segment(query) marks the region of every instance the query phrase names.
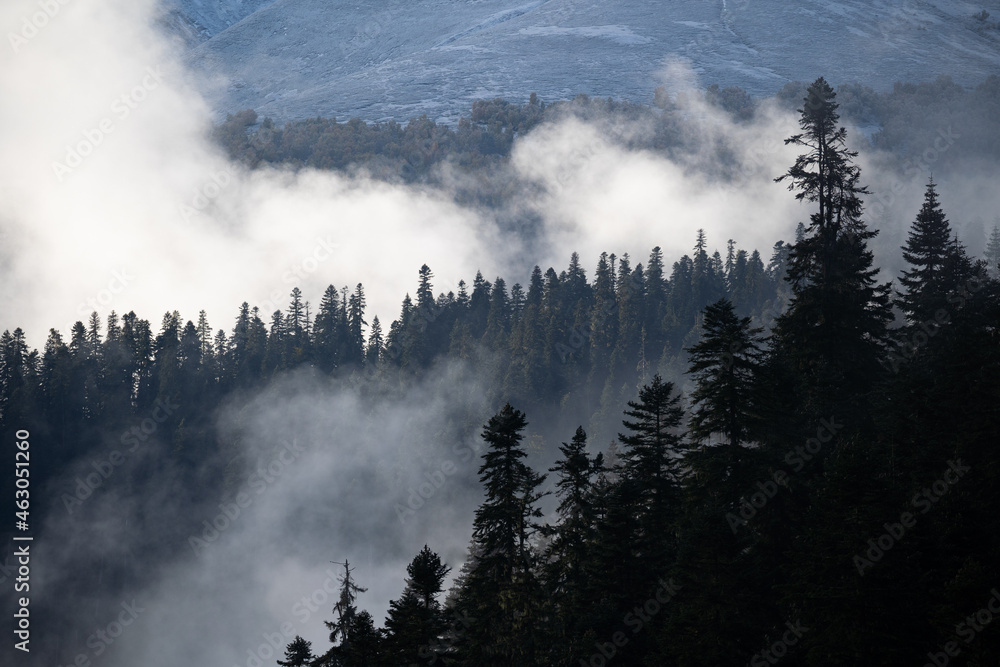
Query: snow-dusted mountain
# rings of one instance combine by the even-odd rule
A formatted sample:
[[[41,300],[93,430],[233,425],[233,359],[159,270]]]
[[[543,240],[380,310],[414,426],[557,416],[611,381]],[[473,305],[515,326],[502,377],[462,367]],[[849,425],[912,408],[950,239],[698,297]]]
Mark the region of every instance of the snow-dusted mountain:
[[[822,74],[834,83],[857,81],[883,89],[900,80],[923,81],[948,73],[961,83],[973,84],[1000,70],[1000,0],[902,0],[674,0],[670,2],[563,0],[168,0],[204,38],[186,54],[191,67],[229,83],[209,93],[220,114],[248,107],[280,121],[316,116],[406,120],[423,112],[434,119],[457,119],[474,99],[498,96],[524,101],[533,90],[544,100],[563,99],[579,93],[649,102],[669,58],[689,59],[702,84],[739,85],[756,94],[772,94],[789,80],[810,80]],[[973,17],[984,9],[993,14],[987,20]]]
[[[263,7],[271,4],[275,0],[163,0],[162,6],[166,17],[166,22],[172,30],[180,34],[190,42],[195,43],[208,39],[240,21]]]

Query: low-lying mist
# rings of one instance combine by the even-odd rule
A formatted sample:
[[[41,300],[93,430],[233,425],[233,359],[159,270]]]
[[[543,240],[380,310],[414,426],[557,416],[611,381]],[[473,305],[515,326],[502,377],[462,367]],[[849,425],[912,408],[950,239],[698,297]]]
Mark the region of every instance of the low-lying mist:
[[[425,543],[458,569],[464,556],[474,509],[481,497],[477,476],[481,417],[497,407],[484,405],[484,389],[465,364],[443,363],[404,391],[364,384],[337,388],[307,371],[285,375],[266,389],[220,410],[217,421],[225,446],[220,460],[205,465],[225,469],[225,484],[218,497],[198,502],[180,495],[175,476],[165,469],[139,488],[128,481],[143,457],[169,461],[155,432],[132,452],[114,441],[52,482],[45,493],[65,500],[50,513],[36,557],[42,580],[36,604],[47,606],[71,631],[47,646],[50,661],[68,664],[82,654],[97,662],[103,641],[97,631],[119,620],[123,602],[143,610],[106,649],[108,665],[247,664],[248,656],[286,623],[319,646],[324,646],[342,566],[330,562],[350,560],[357,581],[369,590],[358,601],[379,619],[404,586],[405,566]],[[78,572],[106,572],[106,582],[76,582]],[[107,476],[88,493],[76,493],[80,483],[93,483],[103,467]],[[114,450],[127,460],[111,469]],[[282,650],[293,636],[282,637]]]

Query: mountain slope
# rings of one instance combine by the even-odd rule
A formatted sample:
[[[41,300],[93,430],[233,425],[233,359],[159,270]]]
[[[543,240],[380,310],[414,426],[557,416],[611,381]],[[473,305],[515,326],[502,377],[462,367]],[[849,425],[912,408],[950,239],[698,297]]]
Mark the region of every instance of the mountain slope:
[[[331,2],[327,0],[275,0],[191,49],[187,57],[192,68],[229,82],[227,86],[209,92],[220,114],[248,107],[280,121],[316,116],[407,119],[425,112],[432,118],[453,120],[467,111],[473,99],[500,96],[522,101],[534,90],[546,101],[582,93],[649,102],[669,58],[689,59],[702,84],[739,85],[757,94],[771,94],[789,80],[810,80],[822,74],[834,83],[858,81],[882,89],[899,80],[922,81],[945,73],[968,85],[1000,71],[1000,0],[990,0],[985,6],[995,15],[985,22],[972,18],[984,5],[948,0],[894,2],[853,0],[835,2],[764,0],[717,1],[679,0],[662,6],[639,0],[602,3],[573,0],[476,0],[469,2],[437,0]]]
[[[245,18],[261,8],[270,4],[275,0],[163,0],[161,7],[168,29],[178,34],[190,42],[197,43],[208,39]]]

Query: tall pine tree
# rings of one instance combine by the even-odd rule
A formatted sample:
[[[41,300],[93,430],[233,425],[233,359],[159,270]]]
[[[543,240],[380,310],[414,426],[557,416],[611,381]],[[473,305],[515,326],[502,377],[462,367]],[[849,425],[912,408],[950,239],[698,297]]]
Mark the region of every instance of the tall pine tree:
[[[846,129],[838,125],[839,116],[833,90],[822,77],[809,86],[798,123],[803,131],[786,139],[785,143],[805,148],[788,172],[774,180],[788,182],[797,199],[816,205],[801,238],[791,247],[787,275],[794,291],[789,309],[778,319],[775,333],[778,347],[800,382],[794,389],[803,406],[803,414],[811,424],[823,416],[852,414],[856,420],[864,413],[865,396],[879,375],[887,324],[890,319],[889,286],[877,284],[873,256],[866,243],[878,233],[868,229],[861,216],[863,209],[862,195],[869,193],[859,182],[861,169],[852,162],[858,154],[846,147]]]
[[[478,474],[487,496],[475,513],[472,552],[476,561],[471,564],[458,600],[459,609],[477,620],[468,631],[460,646],[463,659],[469,664],[505,667],[534,664],[535,658],[540,599],[531,539],[539,528],[537,520],[542,514],[536,503],[543,494],[537,490],[546,477],[536,473],[523,462],[527,454],[521,442],[527,422],[523,413],[508,404],[485,425],[482,436],[488,447]]]

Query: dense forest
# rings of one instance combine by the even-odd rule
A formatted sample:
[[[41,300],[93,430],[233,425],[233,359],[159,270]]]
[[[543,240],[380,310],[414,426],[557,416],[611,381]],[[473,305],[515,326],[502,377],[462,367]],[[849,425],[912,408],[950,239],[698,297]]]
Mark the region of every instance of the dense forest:
[[[453,126],[421,116],[404,125],[392,121],[368,124],[357,118],[342,123],[333,118],[317,118],[287,123],[279,129],[270,118],[260,119],[252,109],[232,114],[212,132],[231,157],[253,167],[268,164],[347,170],[363,169],[373,177],[408,182],[439,182],[442,164],[475,173],[492,173],[510,154],[516,139],[538,126],[573,116],[601,126],[603,133],[628,147],[655,150],[676,159],[711,148],[725,159],[728,146],[705,147],[691,131],[685,121],[695,100],[725,112],[737,123],[754,123],[765,104],[773,101],[781,109],[796,110],[806,92],[806,83],[790,82],[770,100],[755,99],[739,87],[710,86],[702,92],[685,92],[672,99],[664,87],[657,88],[652,105],[580,95],[571,100],[546,103],[533,94],[525,105],[499,99],[474,101],[470,114]],[[993,75],[971,90],[943,75],[931,83],[898,83],[888,92],[857,84],[842,84],[836,92],[844,121],[871,130],[866,144],[886,154],[880,168],[920,174],[928,165],[921,153],[945,132],[950,148],[934,158],[935,169],[947,168],[962,160],[993,170],[1000,155],[1000,77]],[[739,174],[723,172],[717,176],[733,178]]]
[[[327,288],[314,308],[296,287],[286,310],[267,314],[244,302],[231,329],[213,330],[204,311],[194,321],[166,312],[157,329],[133,312],[75,323],[67,339],[52,329],[42,351],[30,349],[20,328],[0,336],[0,428],[10,441],[16,429],[29,429],[47,452],[31,472],[38,486],[118,432],[169,443],[168,460],[131,468],[127,484],[139,487],[169,463],[181,496],[224,501],[234,492],[234,472],[247,464],[213,422],[217,410],[292,372],[371,395],[405,391],[409,381],[441,362],[461,359],[485,379],[492,416],[474,415],[456,428],[478,432],[484,447],[477,475],[483,488],[465,563],[443,563],[431,544],[415,555],[383,625],[356,604],[365,575],[345,563],[327,638],[294,638],[279,664],[289,667],[448,665],[750,665],[998,664],[1000,631],[991,625],[997,588],[1000,434],[1000,231],[994,229],[985,258],[972,257],[957,239],[931,179],[902,249],[907,268],[893,283],[880,283],[869,243],[878,233],[864,221],[865,186],[840,120],[838,101],[855,115],[878,114],[884,128],[872,140],[889,142],[925,94],[939,101],[941,114],[998,104],[1000,80],[994,77],[974,90],[940,96],[951,82],[899,87],[888,95],[848,88],[835,92],[823,79],[782,94],[799,99],[800,131],[786,140],[802,151],[779,181],[812,212],[791,242],[778,241],[766,255],[728,243],[724,252],[711,250],[704,232],[693,240],[693,251],[668,265],[659,247],[642,263],[605,252],[590,280],[575,252],[564,270],[535,268],[524,285],[477,275],[456,292],[435,295],[431,268],[423,265],[394,322],[367,321],[364,286]],[[507,154],[515,137],[564,107],[611,106],[614,113],[650,114],[649,109],[595,100],[545,106],[534,98],[525,106],[483,102],[456,130],[421,119],[403,127],[317,120],[277,128],[241,113],[218,130],[233,154],[254,163],[288,161],[335,168],[386,158],[394,174],[413,180],[445,157],[477,165]],[[529,423],[541,418],[564,435],[550,467],[535,470],[527,463]],[[734,90],[709,89],[708,96],[737,116],[754,114],[754,103]],[[81,499],[64,493],[49,510],[71,512]],[[555,513],[542,514],[546,481],[553,482]],[[178,546],[165,536],[147,546],[150,555]],[[103,586],[125,585],[110,563]],[[996,132],[976,150],[1000,152]],[[152,413],[152,433],[132,428]]]

